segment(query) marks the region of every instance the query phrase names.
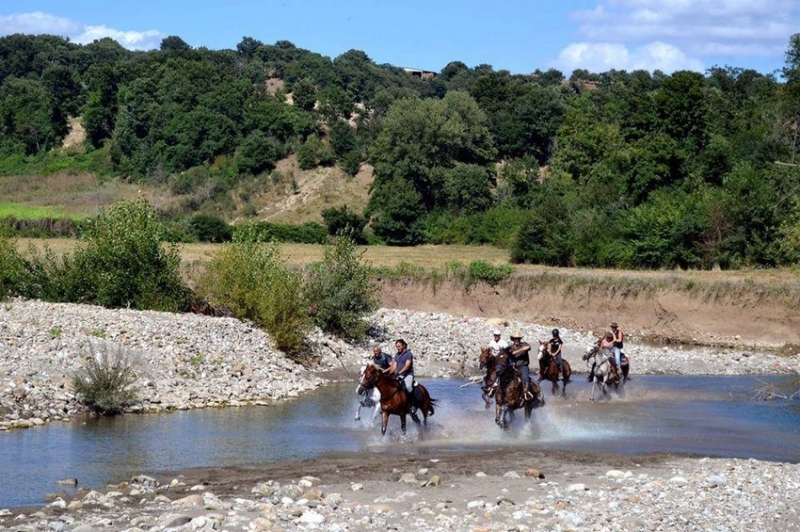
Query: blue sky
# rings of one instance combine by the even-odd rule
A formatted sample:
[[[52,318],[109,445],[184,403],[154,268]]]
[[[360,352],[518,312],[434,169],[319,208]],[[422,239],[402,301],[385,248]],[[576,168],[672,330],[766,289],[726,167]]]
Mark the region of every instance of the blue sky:
[[[800,31],[800,0],[418,0],[392,1],[370,0],[25,0],[17,1],[1,0],[0,5],[0,36],[15,33],[50,33],[68,37],[82,44],[108,35],[130,49],[156,49],[164,36],[177,35],[193,46],[213,49],[232,48],[246,35],[268,44],[283,40],[333,58],[351,49],[364,50],[374,62],[439,71],[450,61],[459,60],[471,67],[484,63],[516,73],[529,73],[537,69],[557,68],[568,76],[577,67],[597,73],[613,69],[660,69],[668,73],[682,69],[701,71],[715,65],[751,68],[766,74],[782,68],[790,34]]]

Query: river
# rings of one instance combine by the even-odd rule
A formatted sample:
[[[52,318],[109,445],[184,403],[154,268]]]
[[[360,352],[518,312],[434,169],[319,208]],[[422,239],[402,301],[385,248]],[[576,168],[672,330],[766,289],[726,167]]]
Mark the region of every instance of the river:
[[[0,433],[0,459],[3,475],[0,485],[0,508],[44,503],[43,495],[63,488],[55,484],[58,479],[76,477],[81,485],[98,488],[139,475],[202,466],[251,466],[324,456],[339,452],[382,449],[406,452],[429,452],[436,449],[471,450],[482,447],[599,451],[632,454],[659,452],[800,462],[800,401],[760,401],[754,396],[765,384],[788,385],[792,377],[758,376],[638,376],[626,386],[625,398],[596,403],[589,402],[590,386],[580,375],[568,388],[568,398],[551,397],[546,386],[547,406],[534,411],[532,424],[523,424],[521,411],[510,429],[502,432],[494,423],[494,410],[484,410],[478,387],[458,380],[423,381],[439,404],[426,432],[418,430],[410,421],[407,435],[400,434],[398,417],[391,416],[387,436],[381,437],[378,421],[371,422],[369,410],[362,411],[362,421],[353,421],[356,403],[355,383],[335,384],[275,406],[197,410],[49,424],[43,427]]]

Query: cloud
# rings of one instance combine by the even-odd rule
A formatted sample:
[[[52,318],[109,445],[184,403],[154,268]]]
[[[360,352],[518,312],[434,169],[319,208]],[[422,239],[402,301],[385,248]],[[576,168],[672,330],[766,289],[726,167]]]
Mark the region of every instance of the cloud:
[[[115,40],[125,47],[131,50],[147,50],[157,48],[165,36],[156,30],[137,31],[131,30],[127,31],[109,28],[104,25],[94,26],[88,26],[72,20],[38,11],[29,13],[19,13],[6,16],[0,16],[0,36],[17,33],[30,34],[51,34],[66,37],[72,41],[81,44],[87,44],[99,39],[109,37]]]
[[[703,63],[714,63],[732,58],[750,57],[757,58],[782,58],[790,38],[800,25],[800,11],[797,7],[797,0],[701,0],[598,0],[593,8],[574,11],[569,16],[579,24],[578,33],[579,41],[562,50],[558,60],[561,65],[594,62],[596,72],[603,65],[617,65],[650,63],[647,70],[673,65],[677,68],[701,69]]]
[[[698,59],[688,57],[678,48],[662,42],[651,43],[641,47],[630,49],[623,44],[603,42],[599,43],[582,42],[571,44],[561,51],[556,62],[559,69],[565,72],[571,72],[576,69],[584,69],[594,72],[604,72],[612,69],[629,71],[636,70],[660,70],[666,73],[671,73],[677,70],[689,70],[700,71],[704,70],[703,63]]]

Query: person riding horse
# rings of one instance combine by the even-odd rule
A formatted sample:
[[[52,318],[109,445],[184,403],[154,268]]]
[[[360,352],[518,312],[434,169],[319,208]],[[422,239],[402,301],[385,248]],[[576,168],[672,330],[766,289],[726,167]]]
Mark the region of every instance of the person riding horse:
[[[501,351],[508,348],[509,344],[501,338],[501,332],[497,329],[493,331],[493,340],[489,343],[488,347],[491,351],[491,354],[497,357]],[[488,397],[492,397],[496,389],[496,382],[490,382],[490,372],[487,372],[483,379],[481,388],[484,394]]]
[[[413,362],[414,358],[413,353],[409,350],[406,342],[402,338],[398,338],[395,343],[397,353],[388,368],[383,369],[384,373],[394,374],[403,385],[405,390],[410,394],[413,390],[414,374]]]
[[[563,375],[563,359],[562,357],[563,341],[560,337],[560,333],[558,329],[552,329],[552,337],[549,341],[548,348],[549,355],[554,358],[560,375]]]
[[[614,336],[612,332],[607,332],[598,342],[599,348],[603,354],[609,361],[609,366],[613,374],[613,378],[618,382],[620,381],[621,372],[621,368],[617,366],[614,354]],[[593,379],[593,371],[590,371],[589,377],[586,379],[590,381]]]
[[[530,391],[531,385],[538,386],[532,379],[529,371],[530,357],[530,353],[531,345],[522,341],[522,334],[519,330],[512,332],[511,339],[512,343],[509,349],[514,361],[514,366],[519,373],[523,384],[523,397],[530,400],[534,398],[534,394]]]
[[[360,420],[360,411],[362,407],[371,408],[376,406],[376,410],[373,416],[373,420],[376,416],[378,411],[377,401],[379,401],[380,395],[376,393],[374,388],[369,388],[364,391],[363,398],[359,403],[355,416],[355,420]],[[369,362],[382,370],[387,369],[391,364],[392,360],[391,356],[383,352],[380,345],[375,344],[372,349],[372,355],[369,360]]]

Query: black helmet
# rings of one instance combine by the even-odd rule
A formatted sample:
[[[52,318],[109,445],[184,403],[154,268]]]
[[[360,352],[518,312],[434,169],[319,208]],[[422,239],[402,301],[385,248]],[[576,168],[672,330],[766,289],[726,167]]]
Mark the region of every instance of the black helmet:
[[[553,329],[552,331],[552,335],[555,336],[559,336],[560,334],[558,329]]]

